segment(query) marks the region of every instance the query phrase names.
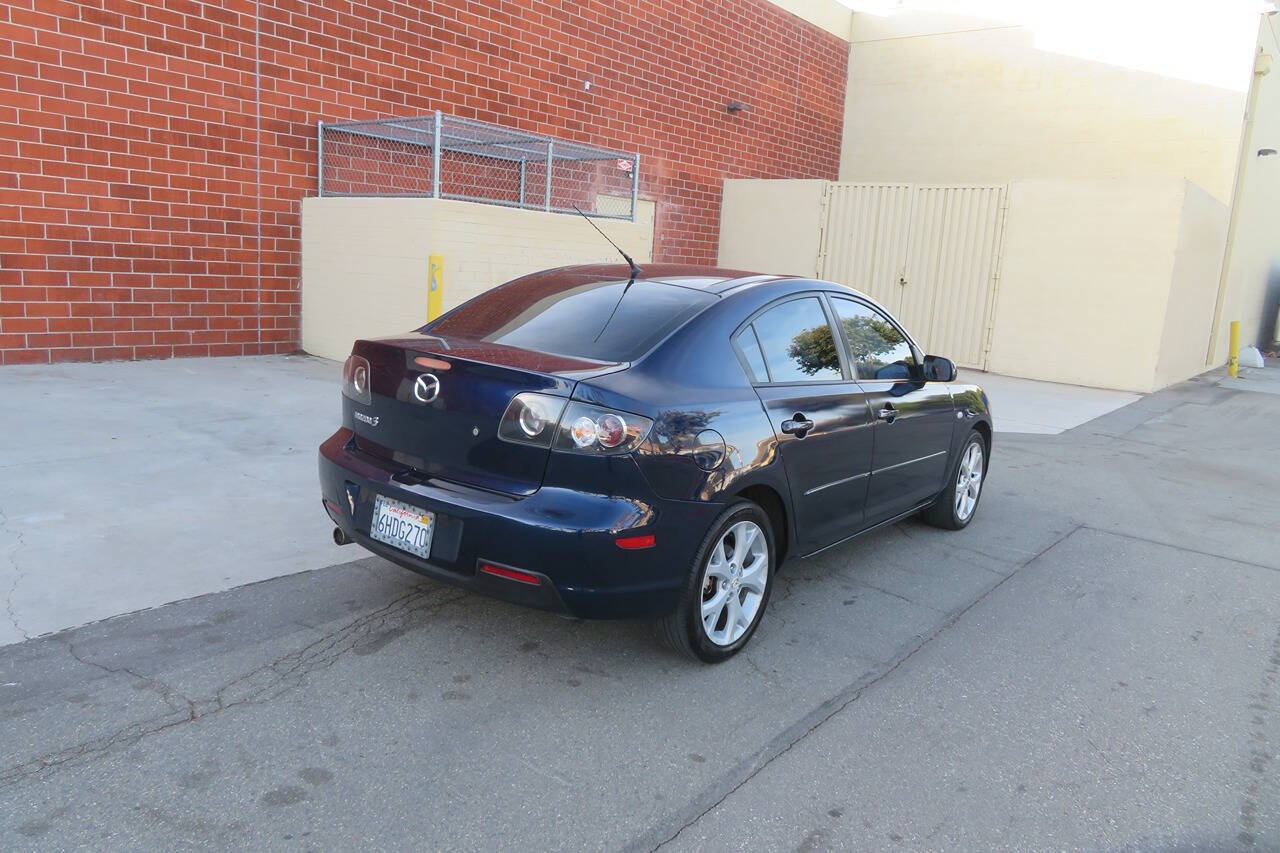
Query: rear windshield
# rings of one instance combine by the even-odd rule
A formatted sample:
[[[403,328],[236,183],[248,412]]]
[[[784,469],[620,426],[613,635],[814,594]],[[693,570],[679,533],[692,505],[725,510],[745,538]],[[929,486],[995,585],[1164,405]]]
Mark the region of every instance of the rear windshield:
[[[563,279],[534,274],[488,291],[424,328],[433,335],[472,339],[538,351],[611,362],[631,362],[648,351],[662,339],[717,298],[708,293],[652,281],[636,281],[626,288],[627,281],[595,281],[575,286]]]

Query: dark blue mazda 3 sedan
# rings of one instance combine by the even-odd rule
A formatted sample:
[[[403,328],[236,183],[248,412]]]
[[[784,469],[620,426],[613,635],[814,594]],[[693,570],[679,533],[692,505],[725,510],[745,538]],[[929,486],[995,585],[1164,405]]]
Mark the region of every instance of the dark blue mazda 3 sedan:
[[[876,302],[843,286],[816,280],[683,266],[648,265],[636,276],[624,265],[566,267],[528,275],[481,294],[416,331],[395,338],[357,341],[343,371],[343,426],[319,448],[322,495],[340,545],[352,541],[411,570],[510,601],[584,617],[660,616],[674,646],[707,662],[723,660],[743,647],[761,621],[778,567],[787,556],[806,556],[917,512],[938,527],[962,529],[974,518],[991,450],[992,428],[987,397],[977,385],[958,384],[952,361],[922,353],[901,325]]]

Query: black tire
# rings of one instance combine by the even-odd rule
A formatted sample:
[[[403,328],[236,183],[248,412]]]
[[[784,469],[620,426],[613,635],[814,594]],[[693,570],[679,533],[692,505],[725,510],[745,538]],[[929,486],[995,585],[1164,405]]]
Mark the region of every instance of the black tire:
[[[729,659],[747,644],[757,628],[767,607],[777,566],[777,551],[770,519],[759,505],[743,500],[729,506],[711,526],[695,555],[677,611],[661,620],[660,632],[674,650],[707,663],[717,663]],[[763,591],[746,630],[732,642],[725,644],[712,642],[700,616],[708,581],[714,598],[715,578],[708,580],[707,569],[715,548],[734,526],[745,521],[754,523],[763,536],[767,550]],[[750,596],[750,589],[734,586],[732,594],[739,595],[739,601]]]
[[[929,524],[946,530],[959,530],[967,527],[975,516],[984,490],[987,469],[989,464],[989,452],[987,443],[981,433],[974,429],[966,439],[949,470],[946,484],[930,506],[921,512],[922,519]],[[982,455],[981,464],[982,470],[976,498],[967,516],[962,516],[957,507],[956,497],[960,468],[971,446],[976,443],[979,447]]]

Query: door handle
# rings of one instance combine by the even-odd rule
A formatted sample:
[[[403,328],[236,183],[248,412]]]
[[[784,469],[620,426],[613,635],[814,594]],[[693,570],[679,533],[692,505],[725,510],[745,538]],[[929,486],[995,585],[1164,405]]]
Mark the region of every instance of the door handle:
[[[880,409],[877,413],[877,417],[887,423],[893,423],[898,413],[892,404],[886,404],[885,407]]]
[[[798,438],[804,438],[807,433],[813,428],[814,422],[805,418],[804,414],[798,412],[790,419],[784,420],[781,425],[781,432],[788,434],[793,434]]]

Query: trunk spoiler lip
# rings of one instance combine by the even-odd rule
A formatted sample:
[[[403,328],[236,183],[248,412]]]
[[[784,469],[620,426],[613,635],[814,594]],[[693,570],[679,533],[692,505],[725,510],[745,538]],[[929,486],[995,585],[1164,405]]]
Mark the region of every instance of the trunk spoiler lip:
[[[466,339],[447,339],[440,336],[415,331],[404,335],[357,339],[353,351],[362,344],[387,346],[439,357],[553,378],[570,384],[570,394],[577,381],[594,378],[630,369],[635,362],[629,361],[615,362],[601,361],[557,353],[513,347]],[[497,359],[478,357],[473,353],[459,352],[450,345],[451,340],[456,344],[461,343],[493,350],[505,350],[515,353],[529,353],[551,359],[558,359],[583,366],[552,369],[521,365]],[[440,346],[433,346],[427,342],[439,342]]]

